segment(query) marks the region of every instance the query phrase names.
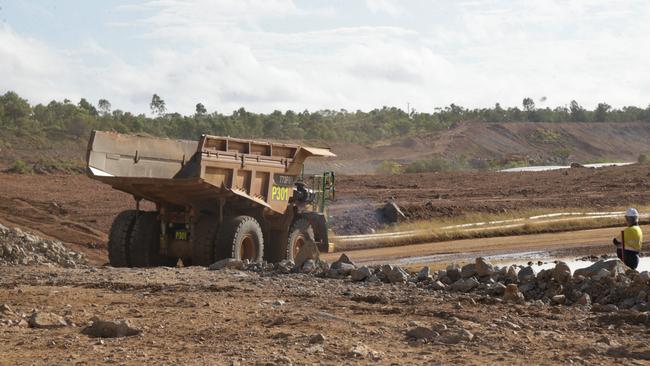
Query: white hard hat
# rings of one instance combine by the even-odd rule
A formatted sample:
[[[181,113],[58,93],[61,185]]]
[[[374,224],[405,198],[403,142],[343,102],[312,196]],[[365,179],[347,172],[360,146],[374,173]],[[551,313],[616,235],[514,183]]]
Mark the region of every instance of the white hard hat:
[[[639,216],[638,211],[634,208],[628,208],[626,212],[626,217],[637,217]]]

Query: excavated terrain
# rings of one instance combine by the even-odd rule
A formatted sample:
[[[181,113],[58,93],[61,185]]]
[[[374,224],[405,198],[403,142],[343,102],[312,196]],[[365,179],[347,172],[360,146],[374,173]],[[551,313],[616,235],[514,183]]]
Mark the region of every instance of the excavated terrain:
[[[0,365],[98,364],[277,365],[323,364],[328,365],[355,364],[405,365],[418,364],[526,364],[643,365],[650,361],[648,313],[629,311],[612,312],[606,307],[552,305],[539,302],[506,302],[499,297],[432,289],[410,283],[352,282],[348,279],[328,279],[302,274],[280,274],[230,270],[208,271],[203,268],[116,269],[108,267],[69,269],[33,267],[0,267]],[[95,324],[109,324],[98,330]],[[94,329],[86,329],[92,321]],[[108,336],[130,335],[118,338]]]
[[[384,223],[376,211],[386,200],[393,199],[400,205],[409,219],[449,218],[474,213],[498,213],[524,211],[534,209],[581,209],[589,211],[598,211],[624,207],[628,205],[646,205],[650,203],[650,165],[631,165],[633,166],[596,169],[577,168],[567,170],[531,173],[466,172],[419,174],[391,176],[337,176],[337,199],[330,205],[331,227],[338,234],[366,233]],[[59,239],[85,255],[90,262],[101,263],[106,260],[105,247],[108,231],[115,215],[123,210],[135,207],[130,195],[112,189],[83,175],[23,175],[0,173],[0,223],[10,227],[20,227],[49,238]],[[153,209],[152,205],[144,204],[142,209]]]

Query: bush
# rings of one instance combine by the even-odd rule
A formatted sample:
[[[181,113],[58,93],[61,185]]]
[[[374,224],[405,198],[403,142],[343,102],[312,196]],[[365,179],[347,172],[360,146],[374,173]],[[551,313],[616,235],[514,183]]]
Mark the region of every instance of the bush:
[[[20,174],[29,174],[33,173],[33,169],[31,165],[28,164],[21,160],[16,160],[13,165],[13,166],[8,169],[9,172]]]
[[[650,157],[646,154],[645,153],[641,153],[638,158],[638,163],[646,163],[650,161]]]
[[[436,156],[429,160],[424,160],[416,161],[408,165],[405,170],[408,173],[437,172],[449,171],[454,168],[454,164],[449,160],[441,156]]]
[[[400,174],[404,172],[404,169],[402,165],[396,162],[387,160],[386,161],[382,161],[377,168],[376,171],[377,174],[386,175],[395,175]]]

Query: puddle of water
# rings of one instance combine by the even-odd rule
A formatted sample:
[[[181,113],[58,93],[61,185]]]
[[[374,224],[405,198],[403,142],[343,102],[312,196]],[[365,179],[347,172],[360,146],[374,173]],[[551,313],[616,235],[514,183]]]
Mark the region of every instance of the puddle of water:
[[[568,265],[572,272],[578,269],[585,268],[595,263],[595,262],[571,259],[569,258],[547,258],[543,260],[538,258],[538,260],[543,262],[543,264],[539,265],[535,263],[531,266],[537,271],[544,269],[551,269],[555,267],[554,260],[560,261],[564,261]],[[639,259],[639,264],[636,270],[639,272],[646,271],[650,271],[650,257],[643,257]],[[527,266],[529,261],[517,261],[513,262],[502,262],[498,263],[499,266],[514,265],[520,265]],[[538,262],[535,260],[531,260],[534,262]]]
[[[483,257],[492,263],[496,266],[501,267],[510,265],[527,266],[529,262],[533,262],[532,267],[537,271],[544,269],[551,269],[555,267],[555,261],[565,261],[573,273],[576,269],[585,268],[595,263],[587,260],[576,260],[575,257],[551,257],[547,251],[531,251],[525,252],[489,255]],[[446,262],[449,264],[456,262],[472,262],[477,255],[470,256],[460,253],[447,253],[422,256],[401,258],[390,261],[391,264],[402,266],[413,266],[421,264],[438,263]],[[638,272],[646,271],[650,271],[650,257],[642,257],[639,261]],[[371,262],[366,264],[372,264],[385,263],[385,261],[380,262]],[[542,262],[541,266],[536,263]]]
[[[505,169],[500,170],[500,172],[537,172],[555,170],[564,169],[568,169],[572,167],[568,166],[552,166],[533,166],[521,167]],[[622,163],[604,163],[586,164],[582,165],[587,168],[599,168],[613,166],[624,166],[634,164],[631,162],[626,162]]]

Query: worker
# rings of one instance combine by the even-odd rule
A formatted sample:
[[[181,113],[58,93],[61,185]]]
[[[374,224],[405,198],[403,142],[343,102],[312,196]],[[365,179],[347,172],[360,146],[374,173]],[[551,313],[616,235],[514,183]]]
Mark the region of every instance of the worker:
[[[642,230],[639,225],[639,216],[638,211],[634,208],[629,208],[626,212],[625,217],[628,227],[624,229],[618,237],[613,239],[613,242],[616,247],[617,256],[629,267],[633,269],[637,268],[639,261],[639,253],[641,249],[643,238]]]

